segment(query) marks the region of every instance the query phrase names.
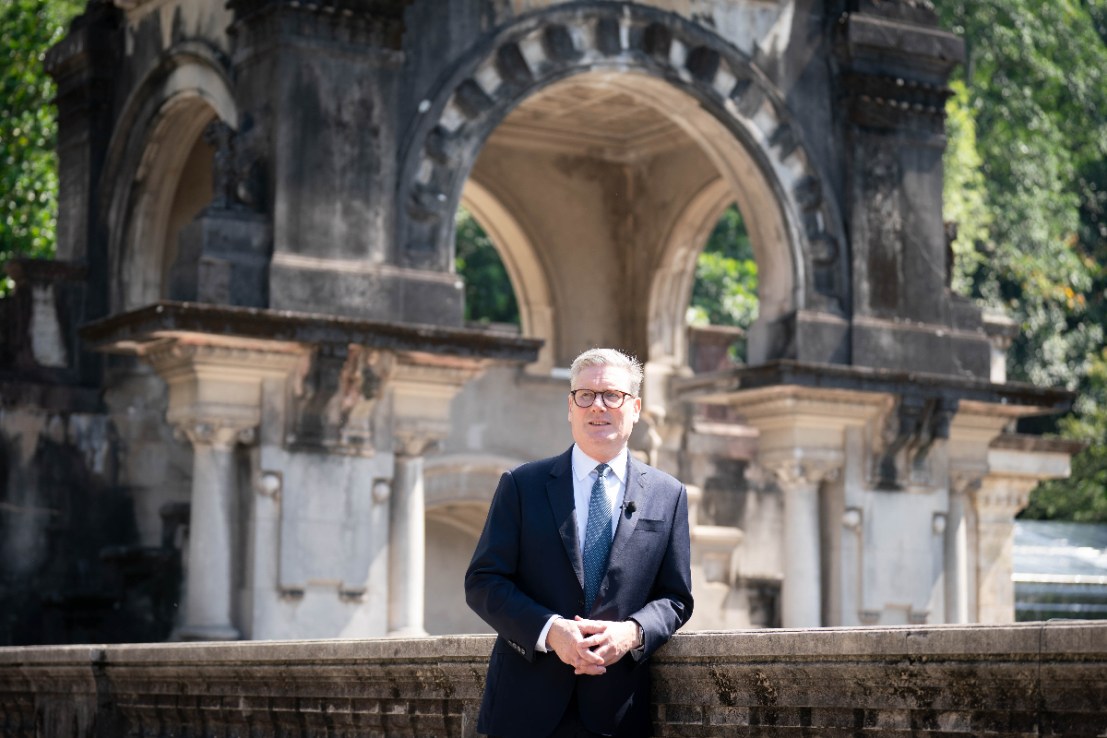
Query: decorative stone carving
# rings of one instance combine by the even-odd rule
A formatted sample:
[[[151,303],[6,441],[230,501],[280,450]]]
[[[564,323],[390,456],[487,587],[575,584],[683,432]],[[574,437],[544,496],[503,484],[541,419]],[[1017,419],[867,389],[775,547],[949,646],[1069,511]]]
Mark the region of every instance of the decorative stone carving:
[[[412,0],[377,0],[367,3],[357,0],[313,0],[306,2],[295,0],[231,0],[226,4],[234,13],[236,30],[247,31],[253,36],[293,35],[390,50],[400,49],[404,28],[403,13]],[[262,38],[250,38],[253,43],[261,42]]]
[[[203,132],[203,139],[215,149],[213,161],[213,198],[210,207],[229,210],[240,209],[260,211],[264,208],[265,183],[262,142],[264,134],[255,124],[252,116],[244,113],[238,131],[220,119],[213,121],[206,126]]]
[[[179,421],[175,427],[179,438],[187,439],[194,446],[202,444],[224,451],[229,451],[239,444],[250,445],[256,441],[256,428],[252,426],[245,426],[219,418],[202,419],[186,418]]]
[[[377,354],[362,347],[325,344],[317,347],[305,375],[301,376],[294,389],[295,405],[295,419],[288,440],[290,446],[323,448],[331,452],[370,455],[374,454],[373,429],[374,412],[380,393],[381,380],[372,367]]]
[[[873,481],[875,489],[894,490],[903,489],[904,480],[925,485],[931,481],[926,468],[926,461],[931,448],[936,441],[949,439],[950,424],[959,404],[956,400],[939,397],[925,397],[914,394],[903,394],[899,398],[894,412],[886,416],[884,430],[881,439],[883,445],[874,452],[874,466]]]

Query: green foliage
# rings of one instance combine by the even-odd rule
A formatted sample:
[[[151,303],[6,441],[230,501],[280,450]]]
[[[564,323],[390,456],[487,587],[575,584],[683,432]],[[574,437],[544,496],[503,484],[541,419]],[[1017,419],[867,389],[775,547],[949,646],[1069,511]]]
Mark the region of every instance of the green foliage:
[[[520,325],[519,307],[508,274],[491,240],[466,208],[460,207],[456,215],[455,269],[465,282],[465,321]]]
[[[688,323],[695,325],[721,325],[748,328],[756,319],[758,312],[758,270],[744,222],[736,206],[731,205],[719,219],[697,261],[691,303],[688,312]]]
[[[56,111],[53,105],[54,85],[44,68],[45,52],[63,36],[68,22],[84,5],[76,0],[5,0],[0,6],[0,45],[5,51],[0,73],[0,265],[14,256],[50,257],[54,252],[58,181],[55,150],[56,130]],[[0,279],[0,296],[11,288],[6,279]]]
[[[959,222],[953,285],[987,307],[1003,309],[1018,321],[1021,331],[1008,356],[1011,379],[1078,390],[1079,399],[1072,413],[1056,422],[1061,436],[1087,441],[1091,446],[1074,460],[1072,477],[1039,486],[1026,516],[1076,520],[1107,519],[1107,449],[1107,380],[1104,325],[1107,321],[1107,120],[1107,0],[939,0],[935,3],[945,25],[965,37],[969,59],[948,106],[945,206],[947,218]]]

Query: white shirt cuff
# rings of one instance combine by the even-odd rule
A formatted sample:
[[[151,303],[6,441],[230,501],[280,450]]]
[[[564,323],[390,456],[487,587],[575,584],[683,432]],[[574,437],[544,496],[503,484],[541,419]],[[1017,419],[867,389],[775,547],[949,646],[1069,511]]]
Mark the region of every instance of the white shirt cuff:
[[[546,645],[546,641],[548,634],[553,622],[562,616],[556,615],[552,615],[549,619],[540,633],[538,639],[536,646],[536,651],[545,653],[549,651]]]

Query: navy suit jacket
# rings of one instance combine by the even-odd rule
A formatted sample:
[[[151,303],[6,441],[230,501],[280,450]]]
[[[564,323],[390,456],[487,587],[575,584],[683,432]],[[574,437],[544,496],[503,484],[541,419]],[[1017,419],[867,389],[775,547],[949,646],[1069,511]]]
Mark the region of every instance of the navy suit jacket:
[[[466,601],[498,634],[490,659],[477,731],[498,736],[546,736],[558,725],[575,689],[582,722],[595,733],[626,736],[648,735],[650,728],[648,658],[690,617],[693,607],[690,578],[690,552],[686,488],[671,476],[630,458],[624,502],[609,556],[608,567],[592,610],[584,611],[583,566],[576,530],[571,450],[558,456],[526,464],[501,476],[482,534],[465,577]],[[644,650],[627,654],[600,676],[578,676],[553,653],[535,650],[539,635],[551,615],[618,621],[632,618],[644,628]]]

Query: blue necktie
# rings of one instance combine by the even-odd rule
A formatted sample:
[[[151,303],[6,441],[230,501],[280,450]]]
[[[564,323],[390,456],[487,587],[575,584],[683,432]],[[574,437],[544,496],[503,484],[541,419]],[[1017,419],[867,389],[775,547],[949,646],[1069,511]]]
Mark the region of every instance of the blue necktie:
[[[601,464],[596,467],[597,477],[592,487],[589,505],[589,512],[585,534],[583,554],[584,578],[584,609],[587,614],[593,605],[606,569],[608,556],[611,545],[611,509],[610,502],[605,490],[604,477],[609,468],[606,464]]]

